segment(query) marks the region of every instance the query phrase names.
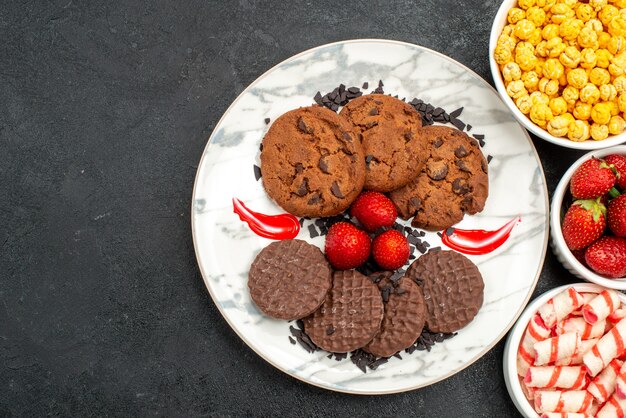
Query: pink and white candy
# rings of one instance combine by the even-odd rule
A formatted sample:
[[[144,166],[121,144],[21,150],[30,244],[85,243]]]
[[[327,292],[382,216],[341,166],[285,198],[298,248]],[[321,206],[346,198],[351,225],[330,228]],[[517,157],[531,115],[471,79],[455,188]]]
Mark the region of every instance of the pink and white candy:
[[[536,354],[534,366],[541,366],[561,360],[572,358],[578,350],[581,341],[578,333],[574,332],[560,335],[535,343],[534,347]]]
[[[622,364],[620,360],[615,359],[609,363],[609,364],[599,375],[594,378],[587,388],[587,391],[592,394],[597,401],[601,404],[607,401],[614,391],[616,386],[616,378],[620,371]]]
[[[527,386],[539,388],[552,388],[571,389],[576,390],[584,388],[588,382],[585,370],[582,366],[540,366],[529,368],[524,380]]]
[[[601,292],[593,299],[583,306],[582,311],[584,319],[590,324],[594,324],[605,319],[620,307],[620,300],[617,292],[613,290],[605,290]]]
[[[557,323],[556,328],[556,334],[559,335],[571,332],[577,332],[583,340],[591,339],[600,337],[605,334],[606,321],[597,321],[594,325],[590,324],[582,317],[571,317]]]
[[[624,418],[626,411],[626,399],[619,399],[615,394],[609,398],[609,399],[600,410],[596,413],[596,418]]]
[[[549,412],[569,412],[588,413],[594,399],[592,395],[585,390],[561,391],[538,390],[535,394],[535,409],[538,413]]]
[[[611,361],[619,356],[624,350],[626,339],[626,318],[619,322],[606,334],[600,339],[596,345],[583,356],[583,362],[590,376],[594,377],[608,365]]]
[[[534,365],[535,354],[534,344],[540,341],[546,340],[550,335],[551,331],[545,325],[540,316],[537,313],[531,320],[525,332],[519,347],[517,359],[517,366],[518,374],[523,377],[525,376],[529,368]]]
[[[597,339],[581,340],[576,351],[573,356],[556,361],[554,365],[561,366],[566,366],[579,365],[583,364],[583,360],[584,354],[592,348],[600,340],[596,338]]]
[[[583,305],[584,301],[584,297],[573,288],[570,287],[549,300],[547,303],[540,307],[538,311],[544,322],[547,327],[551,328],[558,322],[566,318],[571,313]]]

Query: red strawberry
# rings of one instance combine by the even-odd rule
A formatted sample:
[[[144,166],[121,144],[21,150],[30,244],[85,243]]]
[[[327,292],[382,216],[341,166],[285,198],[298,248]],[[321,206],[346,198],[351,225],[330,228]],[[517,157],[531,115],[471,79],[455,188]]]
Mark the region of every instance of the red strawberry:
[[[582,264],[586,266],[585,255],[585,251],[584,249],[580,249],[578,250],[573,250],[571,251],[575,258]]]
[[[363,264],[369,258],[371,246],[370,236],[352,224],[345,222],[337,222],[330,227],[326,235],[325,248],[326,257],[332,266],[336,269],[343,270],[355,268]]]
[[[570,250],[575,250],[585,248],[601,237],[606,227],[606,221],[605,216],[606,208],[599,202],[592,200],[580,200],[574,202],[570,207],[565,215],[562,225],[563,236],[567,245]]]
[[[614,199],[609,203],[607,213],[608,223],[609,227],[614,234],[620,237],[626,237],[626,193]]]
[[[589,267],[597,273],[610,278],[620,278],[626,276],[626,239],[620,237],[606,236],[601,238],[590,246],[586,251],[585,256],[586,261]]]
[[[604,158],[604,159],[607,164],[612,164],[618,173],[617,177],[616,186],[622,190],[626,190],[626,156],[616,154],[612,154]]]
[[[379,228],[384,227],[391,227],[394,223],[397,217],[397,209],[391,200],[380,192],[367,191],[360,194],[352,205],[350,212],[351,215],[356,217],[363,227],[369,231],[374,231]]]
[[[573,197],[577,199],[594,199],[603,195],[609,192],[616,182],[616,177],[610,166],[603,161],[593,157],[585,162],[574,172],[570,182],[570,190]]]
[[[392,229],[382,233],[373,240],[372,245],[372,255],[377,264],[382,268],[386,270],[394,270],[403,266],[408,260],[410,253],[409,243],[406,237],[398,231]]]

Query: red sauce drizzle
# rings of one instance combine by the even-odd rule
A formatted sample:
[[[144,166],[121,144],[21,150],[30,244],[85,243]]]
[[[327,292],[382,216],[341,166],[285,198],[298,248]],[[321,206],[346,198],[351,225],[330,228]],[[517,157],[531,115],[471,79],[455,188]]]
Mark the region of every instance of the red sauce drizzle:
[[[270,215],[255,212],[249,209],[238,198],[232,198],[234,213],[238,215],[241,220],[247,223],[253,232],[262,237],[276,240],[291,239],[296,237],[300,230],[300,225],[298,219],[294,216],[290,214]]]
[[[500,228],[494,231],[453,229],[455,230],[450,236],[443,232],[442,240],[443,244],[452,249],[462,253],[473,255],[482,255],[493,251],[502,245],[509,237],[513,229],[517,222],[521,221],[521,217],[518,216],[505,224]]]

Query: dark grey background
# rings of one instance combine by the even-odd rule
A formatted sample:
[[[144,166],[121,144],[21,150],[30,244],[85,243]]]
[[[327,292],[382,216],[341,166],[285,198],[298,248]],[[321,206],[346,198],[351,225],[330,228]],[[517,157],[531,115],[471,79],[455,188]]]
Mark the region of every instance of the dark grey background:
[[[503,342],[468,369],[438,384],[415,392],[381,397],[346,396],[309,386],[277,371],[244,345],[221,317],[205,289],[195,261],[190,230],[190,201],[196,168],[208,136],[225,109],[246,86],[271,66],[305,49],[337,40],[371,37],[401,40],[432,48],[463,63],[491,82],[488,64],[488,35],[499,1],[396,1],[377,4],[361,1],[166,1],[84,2],[73,0],[43,1],[7,1],[0,3],[0,364],[0,416],[45,415],[83,415],[346,416],[386,416],[501,417],[517,415],[504,386],[501,363]],[[535,140],[546,174],[550,194],[567,166],[581,154]],[[573,280],[549,251],[536,294]]]

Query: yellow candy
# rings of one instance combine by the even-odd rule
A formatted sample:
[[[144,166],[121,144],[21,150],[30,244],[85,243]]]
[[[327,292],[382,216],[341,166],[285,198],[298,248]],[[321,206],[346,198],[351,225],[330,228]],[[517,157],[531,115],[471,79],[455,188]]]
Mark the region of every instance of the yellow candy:
[[[606,49],[598,49],[596,52],[596,65],[597,67],[606,68],[610,65],[610,62],[613,57],[613,55]]]
[[[581,89],[579,94],[580,96],[580,101],[584,103],[593,104],[599,101],[600,97],[600,93],[598,88],[592,83],[588,83]]]
[[[526,18],[529,20],[538,28],[544,24],[546,19],[546,15],[544,10],[536,6],[528,8],[526,12]],[[595,17],[595,11],[594,14]]]
[[[535,67],[532,69],[530,70],[534,70],[538,75],[543,75],[543,68],[545,61],[543,58],[537,58]]]
[[[557,94],[559,89],[559,84],[557,80],[552,80],[545,77],[539,81],[539,85],[538,86],[540,91],[551,97]]]
[[[608,45],[611,38],[611,35],[606,32],[602,31],[600,32],[599,32],[597,36],[598,42],[598,47],[601,48],[607,48]]]
[[[532,106],[532,101],[529,95],[525,95],[520,97],[515,100],[516,105],[524,115],[529,113]]]
[[[567,102],[561,97],[557,97],[550,99],[550,101],[549,106],[554,116],[561,115],[567,112]]]
[[[617,91],[615,87],[611,84],[604,84],[600,86],[599,85],[600,95],[600,99],[604,101],[613,101],[616,99],[617,95]]]
[[[536,72],[532,71],[530,71],[522,74],[521,79],[524,83],[525,88],[530,92],[533,92],[537,90],[538,86],[539,79]]]
[[[619,15],[619,9],[618,9],[614,6],[610,5],[606,5],[599,11],[598,16],[599,20],[601,21],[604,26],[609,26],[610,23],[613,18]]]
[[[556,0],[536,0],[536,4],[538,7],[542,7],[546,12],[549,12],[554,4],[556,3]]]
[[[589,4],[581,3],[577,8],[575,12],[576,12],[576,14],[577,18],[584,22],[586,22],[596,17],[596,13],[594,9]]]
[[[542,35],[545,40],[549,40],[551,39],[559,36],[559,25],[553,24],[547,24],[542,30]]]
[[[622,133],[626,128],[626,122],[622,117],[618,116],[612,116],[609,122],[608,126],[609,132],[613,135],[617,135]]]
[[[612,58],[608,68],[608,70],[612,76],[619,76],[623,75],[626,71],[626,52],[622,52]]]
[[[607,0],[589,0],[589,5],[594,8],[595,11],[598,12],[609,3],[608,2]]]
[[[626,94],[622,93],[621,95],[620,93],[617,99],[617,103],[619,111],[624,112],[626,112]]]
[[[524,10],[517,8],[514,8],[510,9],[507,15],[507,21],[511,24],[515,24],[521,20],[525,18],[526,14],[525,14]]]
[[[569,118],[563,115],[553,117],[547,124],[547,129],[549,133],[555,136],[560,137],[567,135],[570,122]]]
[[[531,103],[533,107],[539,105],[544,105],[548,106],[550,98],[544,93],[539,91],[537,91],[530,94]]]
[[[551,20],[553,23],[560,24],[565,20],[569,18],[573,18],[575,15],[574,11],[570,7],[562,3],[558,3],[552,6],[550,10],[552,14]]]
[[[577,39],[579,46],[583,48],[597,48],[599,44],[598,38],[598,34],[592,28],[584,27],[579,33]]]
[[[578,68],[570,71],[567,75],[567,80],[569,84],[577,89],[581,89],[587,84],[588,80],[588,76],[585,70],[580,68]]]
[[[534,0],[519,0],[518,3],[519,7],[520,7],[523,9],[528,9],[536,4],[536,1]]]
[[[511,24],[507,24],[503,29],[502,34],[508,36],[514,36],[514,34],[513,34],[515,26]]]
[[[589,48],[586,48],[581,51],[581,60],[579,65],[584,68],[588,68],[589,69],[593,68],[596,64],[597,60],[597,58],[593,49]]]
[[[620,111],[619,112],[619,107],[616,101],[609,101],[611,102],[606,102],[609,106],[611,115],[614,116],[619,115]]]
[[[622,93],[626,92],[626,77],[622,75],[622,76],[615,77],[612,82],[612,83],[615,87],[618,94],[622,94]]]
[[[508,47],[501,45],[497,45],[494,52],[494,56],[496,63],[502,65],[512,61],[513,57],[511,51]]]
[[[541,30],[539,28],[535,28],[528,40],[526,40],[534,46],[538,45],[543,39],[541,34]]]
[[[511,36],[502,34],[498,39],[497,44],[498,45],[502,45],[510,49],[510,50],[514,50],[515,47],[517,43],[517,41],[512,37]]]
[[[554,80],[558,80],[564,72],[564,68],[560,61],[554,58],[550,58],[544,63],[543,72],[544,77]]]
[[[610,83],[611,79],[609,71],[605,69],[596,67],[591,70],[589,74],[589,81],[597,86],[601,86],[601,85]]]
[[[530,38],[533,33],[535,29],[535,25],[530,21],[526,19],[522,19],[516,23],[514,33],[516,37],[522,40],[526,40]]]
[[[577,120],[570,123],[568,127],[568,133],[567,135],[570,140],[577,142],[581,142],[587,140],[590,136],[590,129],[589,124],[581,120]]]
[[[572,69],[577,67],[580,61],[581,57],[580,51],[576,47],[568,46],[564,50],[559,57],[559,60],[563,66],[567,67]]]
[[[535,52],[537,56],[542,57],[544,58],[548,56],[548,53],[546,47],[547,42],[544,40],[540,42],[535,46]]]
[[[613,36],[609,41],[606,47],[609,51],[611,54],[616,55],[625,50],[626,46],[626,39],[622,36]]]
[[[590,134],[593,139],[597,141],[602,140],[607,138],[609,133],[609,129],[607,125],[601,125],[594,123],[593,125],[592,123],[590,130]]]
[[[594,31],[599,34],[599,33],[603,31],[603,26],[601,22],[597,19],[592,19],[585,23],[585,28],[588,28]]]
[[[590,118],[592,105],[587,103],[585,103],[578,101],[575,105],[572,113],[575,118],[579,120],[587,120]]]
[[[538,63],[537,58],[535,55],[527,53],[523,53],[521,54],[516,54],[515,58],[515,62],[519,65],[521,69],[525,71],[529,71],[535,69]]]
[[[616,36],[626,36],[626,20],[618,14],[617,16],[613,17],[608,25],[608,31],[611,35]]]
[[[543,128],[545,128],[547,124],[553,117],[552,113],[548,105],[540,103],[532,106],[530,113],[530,117],[533,122]]]
[[[515,81],[511,81],[507,86],[506,90],[508,95],[513,98],[516,99],[520,97],[528,94],[524,86],[524,84],[521,80],[517,80]]]
[[[528,42],[521,41],[516,44],[515,50],[515,54],[534,54],[534,50],[535,50],[534,46]]]
[[[548,54],[551,58],[558,58],[559,56],[564,50],[566,46],[562,41],[561,37],[554,37],[547,41],[546,45],[546,49]]]
[[[613,0],[613,5],[620,9],[622,9],[626,8],[626,0]],[[620,10],[620,15],[623,11],[624,10]]]
[[[582,21],[575,19],[565,19],[559,26],[559,33],[560,37],[566,40],[573,40],[577,38],[582,29],[584,25]]]
[[[579,98],[579,90],[576,88],[570,85],[568,85],[563,89],[562,96],[567,103],[571,104],[575,104],[576,102]]]
[[[611,106],[604,102],[602,102],[594,105],[591,111],[591,118],[595,123],[602,124],[607,124],[611,117]]]

